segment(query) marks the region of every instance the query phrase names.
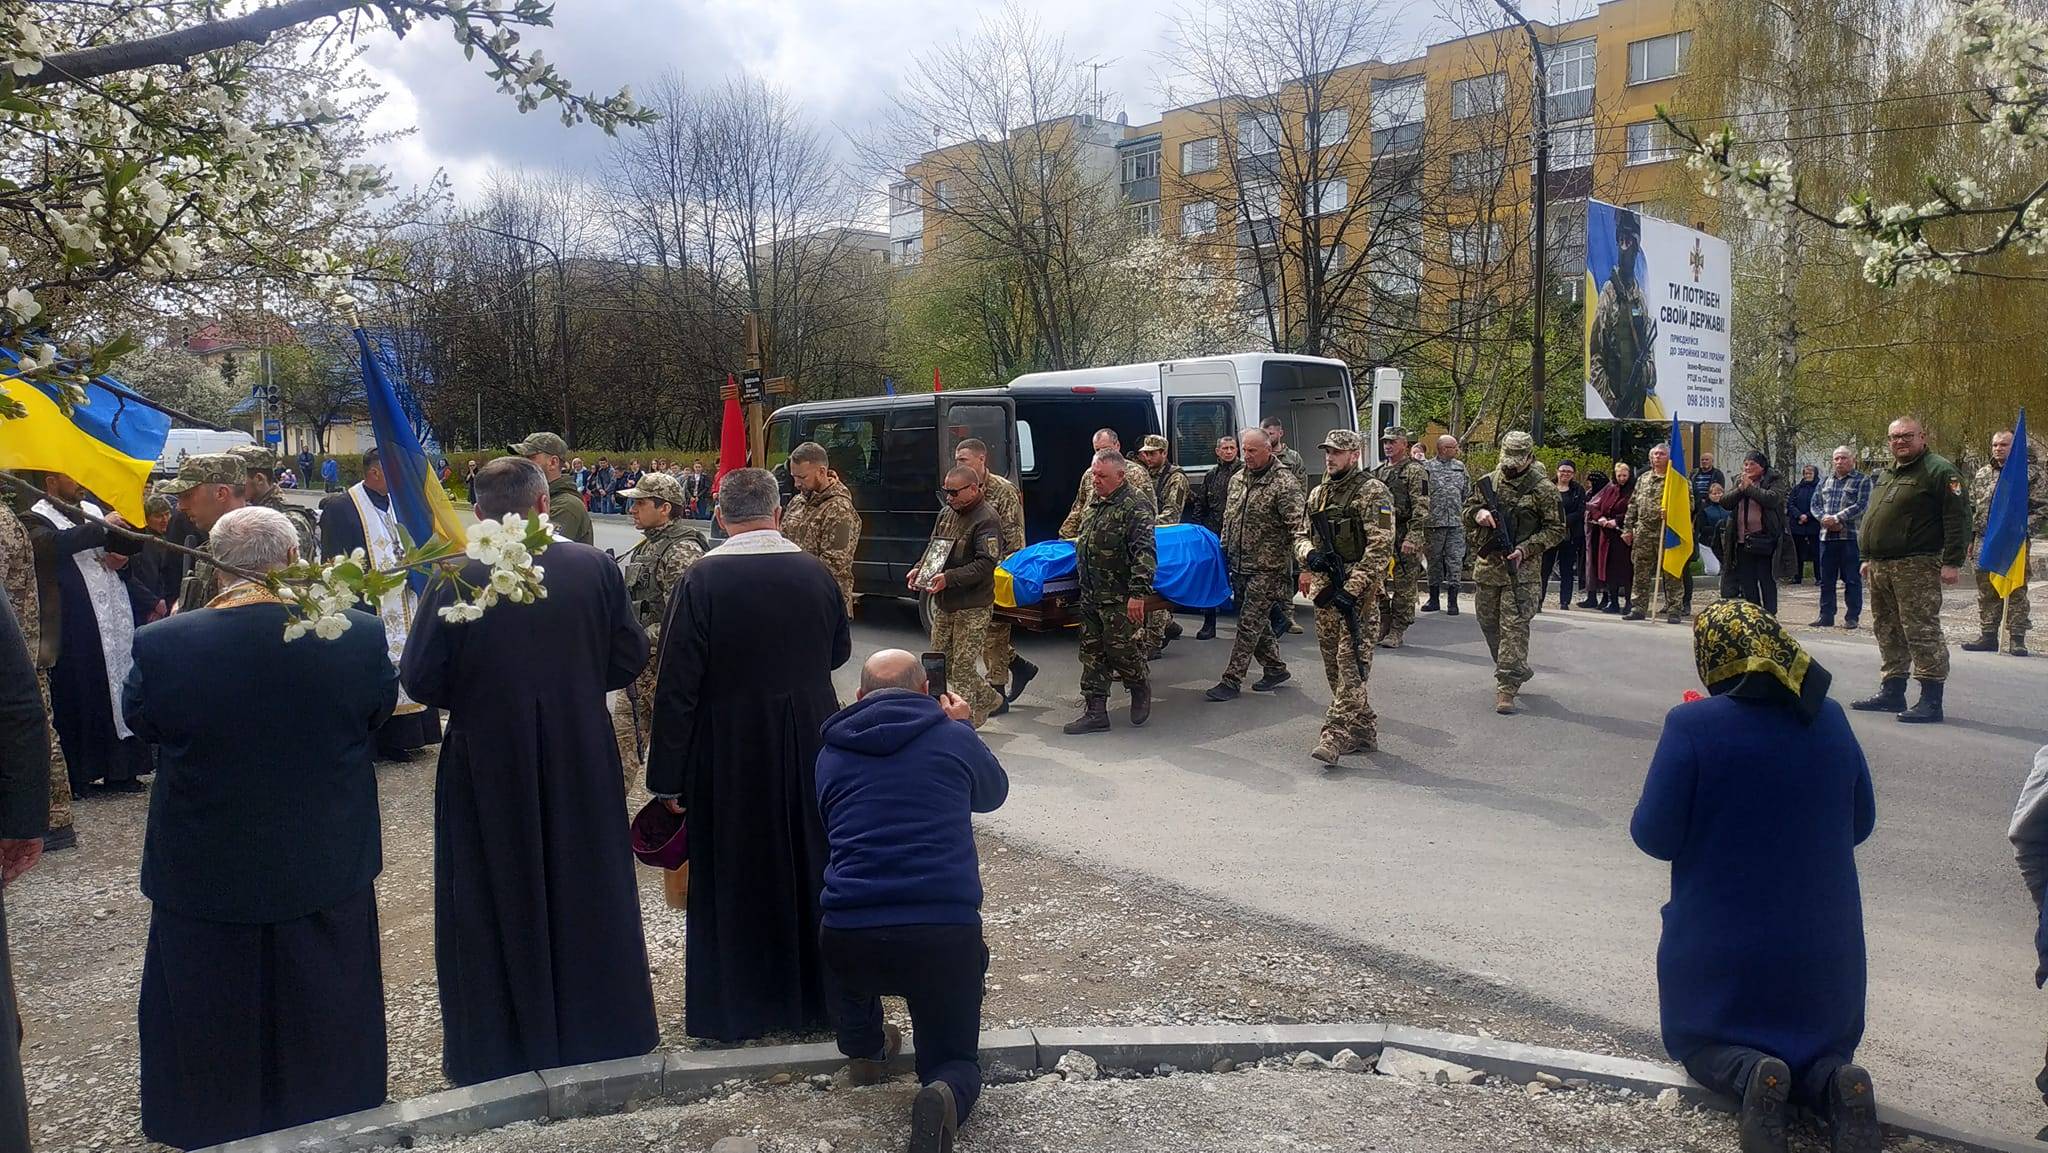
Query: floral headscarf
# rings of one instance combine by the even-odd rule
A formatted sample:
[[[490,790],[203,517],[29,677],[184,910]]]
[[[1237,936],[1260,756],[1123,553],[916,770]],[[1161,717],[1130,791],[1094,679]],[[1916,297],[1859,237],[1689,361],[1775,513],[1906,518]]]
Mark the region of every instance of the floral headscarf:
[[[1832,676],[1803,649],[1773,616],[1748,601],[1725,599],[1699,612],[1694,625],[1695,659],[1700,678],[1711,693],[1758,699],[1774,699],[1795,708],[1809,722],[1818,712],[1827,695]]]

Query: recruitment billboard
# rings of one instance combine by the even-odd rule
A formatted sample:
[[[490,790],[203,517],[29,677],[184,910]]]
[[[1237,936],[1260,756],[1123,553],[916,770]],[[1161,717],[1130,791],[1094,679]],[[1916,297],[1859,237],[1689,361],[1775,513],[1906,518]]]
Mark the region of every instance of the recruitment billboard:
[[[1732,284],[1729,244],[1710,235],[1599,201],[1589,201],[1587,215],[1585,409],[1588,419],[1726,423],[1730,412]]]

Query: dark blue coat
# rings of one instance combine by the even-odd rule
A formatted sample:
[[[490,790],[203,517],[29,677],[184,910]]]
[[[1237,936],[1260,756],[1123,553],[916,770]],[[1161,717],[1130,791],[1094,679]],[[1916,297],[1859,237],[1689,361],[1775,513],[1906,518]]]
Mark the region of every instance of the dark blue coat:
[[[381,835],[372,750],[373,734],[396,705],[397,679],[378,618],[350,610],[351,627],[331,641],[309,634],[288,643],[283,638],[288,609],[277,603],[180,613],[138,629],[122,698],[125,720],[138,736],[160,746],[140,870],[141,891],[152,901],[188,918],[229,923],[275,923],[303,917],[362,892],[381,870]]]
[[[1668,714],[1631,827],[1632,838],[1648,855],[1672,862],[1672,896],[1664,908],[1658,967],[1662,1032],[1667,1051],[1681,1061],[1712,1042],[1751,1047],[1783,1059],[1797,1072],[1822,1055],[1852,1056],[1864,1029],[1866,967],[1861,898],[1853,851],[1875,827],[1874,796],[1866,760],[1839,704],[1829,699],[1811,724],[1803,724],[1788,706],[1721,696],[1679,705]]]

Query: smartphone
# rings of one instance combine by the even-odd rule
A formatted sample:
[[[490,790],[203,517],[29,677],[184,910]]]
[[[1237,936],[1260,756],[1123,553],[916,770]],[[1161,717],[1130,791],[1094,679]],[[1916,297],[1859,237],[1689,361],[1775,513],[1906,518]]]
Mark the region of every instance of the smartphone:
[[[928,681],[928,694],[935,699],[943,698],[947,690],[947,664],[946,655],[941,652],[924,652],[921,656],[921,662]]]

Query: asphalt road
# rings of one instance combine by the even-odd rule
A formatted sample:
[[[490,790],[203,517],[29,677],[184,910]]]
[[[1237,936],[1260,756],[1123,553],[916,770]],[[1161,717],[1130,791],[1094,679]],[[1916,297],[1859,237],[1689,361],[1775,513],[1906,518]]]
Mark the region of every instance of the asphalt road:
[[[1552,609],[1534,623],[1532,681],[1517,717],[1493,714],[1491,668],[1474,616],[1423,615],[1402,650],[1378,653],[1372,684],[1382,750],[1326,772],[1307,755],[1328,696],[1312,631],[1283,643],[1296,678],[1280,691],[1218,704],[1201,699],[1227,660],[1232,620],[1211,643],[1182,638],[1154,668],[1156,708],[1146,729],[1131,729],[1113,696],[1114,732],[1073,739],[1058,730],[1078,709],[1078,672],[1073,635],[1020,635],[1020,649],[1045,670],[1021,701],[982,732],[1012,774],[1010,801],[990,820],[1003,834],[1116,871],[1150,874],[1255,913],[1285,918],[1385,952],[1391,963],[1464,975],[1552,1013],[1586,1018],[1656,1044],[1654,955],[1669,869],[1636,851],[1626,829],[1664,713],[1696,684],[1687,629]],[[1850,714],[1876,778],[1878,829],[1859,854],[1870,956],[1869,1025],[1862,1055],[1889,1099],[1954,1124],[2031,1137],[2048,1117],[2033,1084],[2048,1027],[2034,983],[2033,913],[2004,836],[2015,795],[2048,731],[2048,661],[1953,652],[1947,725],[1902,727],[1886,715]],[[851,699],[861,658],[881,647],[925,647],[906,603],[863,601],[855,629],[855,659],[836,674],[843,699]],[[1800,634],[1834,675],[1838,700],[1864,694],[1876,682],[1877,650],[1867,634]],[[596,544],[623,552],[638,536],[624,518],[598,518]]]
[[[1148,727],[1131,729],[1113,696],[1113,733],[1069,738],[1058,730],[1078,709],[1078,670],[1072,635],[1024,636],[1020,648],[1045,670],[1019,703],[982,732],[1012,775],[1010,801],[991,820],[1003,834],[1119,870],[1151,874],[1247,909],[1304,923],[1389,953],[1396,963],[1453,970],[1538,1003],[1656,1041],[1654,956],[1669,868],[1636,851],[1626,829],[1664,713],[1695,686],[1688,629],[1551,609],[1535,621],[1531,655],[1537,674],[1516,717],[1495,716],[1490,663],[1474,617],[1422,616],[1402,651],[1380,650],[1371,679],[1382,751],[1327,772],[1307,757],[1327,696],[1312,628],[1282,646],[1296,677],[1279,691],[1216,704],[1201,699],[1228,657],[1230,619],[1215,642],[1192,641],[1196,617],[1153,670],[1158,698]],[[1901,726],[1887,716],[1851,713],[1875,776],[1879,824],[1859,855],[1870,952],[1869,1025],[1863,1055],[1888,1098],[1955,1124],[2032,1136],[2048,1117],[2033,1086],[2047,1025],[2033,978],[2033,913],[2004,836],[2016,793],[2047,733],[2048,661],[1955,652],[1946,726]],[[880,647],[922,648],[914,616],[899,603],[862,603],[854,659],[837,677],[850,700],[860,658]],[[1838,699],[1863,694],[1876,681],[1876,648],[1867,636],[1803,635],[1815,657],[1835,673]]]

